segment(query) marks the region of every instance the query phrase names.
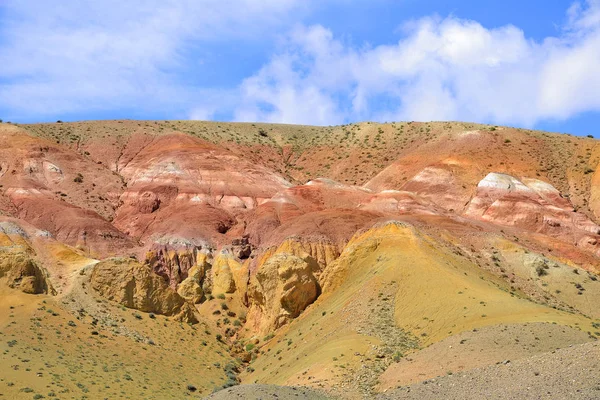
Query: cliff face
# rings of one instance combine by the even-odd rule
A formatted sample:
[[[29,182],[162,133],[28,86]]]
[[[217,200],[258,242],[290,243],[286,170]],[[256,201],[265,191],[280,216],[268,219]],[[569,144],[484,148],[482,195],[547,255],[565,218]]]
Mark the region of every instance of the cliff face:
[[[248,316],[249,325],[254,327],[262,334],[267,334],[284,325],[301,314],[307,306],[314,302],[320,293],[320,288],[313,273],[317,266],[312,258],[307,255],[303,258],[287,253],[278,253],[269,258],[258,270],[252,279],[248,290],[250,301]]]

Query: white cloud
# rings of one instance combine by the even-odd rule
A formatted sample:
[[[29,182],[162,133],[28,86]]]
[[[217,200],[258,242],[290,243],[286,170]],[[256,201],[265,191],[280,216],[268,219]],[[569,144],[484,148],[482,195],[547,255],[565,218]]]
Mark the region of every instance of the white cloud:
[[[476,22],[450,17],[445,19],[425,18],[405,24],[403,28],[404,36],[398,43],[362,49],[350,47],[335,38],[330,31],[319,25],[297,28],[291,33],[284,49],[257,73],[241,85],[242,104],[238,109],[238,120],[251,118],[282,122],[304,122],[328,124],[364,119],[389,120],[467,120],[531,126],[542,120],[568,118],[585,111],[600,111],[600,0],[592,0],[582,4],[575,4],[568,11],[569,22],[560,35],[537,42],[527,38],[522,30],[511,25],[489,30]]]
[[[338,110],[338,105],[332,94],[330,89],[336,87],[336,77],[340,76],[333,66],[335,58],[342,49],[333,39],[331,33],[322,27],[318,26],[307,29],[301,27],[293,31],[288,42],[289,52],[275,57],[254,76],[245,80],[240,87],[241,104],[237,108],[234,116],[237,121],[262,121],[288,123],[328,125],[339,122],[343,117]],[[342,85],[348,83],[345,79],[338,83]],[[305,76],[306,72],[310,73],[310,77]],[[306,65],[310,70],[305,70]]]
[[[26,1],[8,0],[0,5],[3,17],[0,24],[0,106],[12,111],[16,117],[33,115],[40,116],[81,111],[134,109],[141,110],[152,110],[184,108],[198,96],[194,89],[182,83],[177,73],[194,63],[191,48],[203,43],[220,42],[243,38],[246,42],[271,34],[271,29],[285,22],[291,10],[297,12],[305,6],[298,0],[143,0],[132,2],[117,0],[68,0],[57,2],[40,0]]]
[[[0,4],[3,18],[0,22],[0,106],[12,119],[62,117],[62,113],[130,111],[160,117],[204,119],[228,117],[248,121],[263,121],[327,125],[362,120],[466,120],[530,126],[547,119],[567,119],[583,112],[600,110],[600,0],[589,0],[572,4],[566,12],[567,22],[557,35],[537,42],[528,38],[523,30],[511,25],[490,29],[474,21],[455,18],[429,17],[402,23],[398,43],[354,46],[344,42],[323,25],[294,25],[316,2],[296,0],[144,0],[133,2],[118,0],[66,0],[61,2],[8,0]],[[278,49],[256,73],[226,87],[198,87],[193,78],[204,44],[225,46],[272,41],[291,26]]]
[[[567,12],[569,18],[569,22],[566,28],[568,30],[578,31],[591,29],[592,30],[597,30],[600,23],[600,0],[588,0],[583,3],[580,1],[573,3]]]

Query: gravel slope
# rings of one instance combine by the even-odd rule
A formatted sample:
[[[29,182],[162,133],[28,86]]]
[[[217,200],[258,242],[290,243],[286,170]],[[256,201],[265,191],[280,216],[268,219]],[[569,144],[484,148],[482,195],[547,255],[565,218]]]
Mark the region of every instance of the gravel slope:
[[[507,360],[499,364],[477,369],[454,375],[429,380],[377,395],[376,400],[406,399],[425,400],[435,399],[460,400],[471,400],[490,399],[499,400],[526,399],[537,400],[574,399],[589,400],[600,399],[600,343],[594,342],[574,346],[515,361]],[[320,400],[333,398],[306,388],[300,388],[253,384],[228,388],[206,398],[212,400],[247,399],[276,399],[280,400],[297,399]]]
[[[324,395],[311,389],[300,387],[290,387],[271,385],[253,384],[237,386],[222,390],[207,397],[206,400],[229,400],[233,399],[254,400],[268,400],[272,399],[283,400],[324,400],[333,399],[332,397]]]
[[[421,400],[434,399],[529,399],[600,399],[600,343],[594,342],[575,346],[512,362],[505,362],[491,366],[437,379],[433,379],[394,390],[378,396],[378,400],[397,399],[417,399]]]

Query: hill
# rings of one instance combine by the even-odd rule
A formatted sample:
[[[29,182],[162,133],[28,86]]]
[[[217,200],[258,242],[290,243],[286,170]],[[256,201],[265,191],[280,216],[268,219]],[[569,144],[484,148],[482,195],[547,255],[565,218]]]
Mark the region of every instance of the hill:
[[[579,349],[600,337],[599,286],[600,150],[593,138],[459,122],[363,123],[331,127],[179,121],[130,121],[126,120],[0,126],[0,294],[4,310],[0,317],[2,361],[0,391],[18,399],[60,393],[61,398],[101,397],[174,398],[209,395],[214,389],[245,383],[302,387],[308,397],[364,398],[445,375],[474,372],[507,360],[534,360],[558,349]],[[294,394],[294,389],[257,386],[252,391]]]

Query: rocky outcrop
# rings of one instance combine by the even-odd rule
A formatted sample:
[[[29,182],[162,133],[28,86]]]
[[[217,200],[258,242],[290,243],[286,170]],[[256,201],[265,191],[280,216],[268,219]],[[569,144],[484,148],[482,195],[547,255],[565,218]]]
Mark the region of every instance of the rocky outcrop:
[[[46,271],[38,265],[36,261],[26,254],[19,252],[0,252],[0,278],[5,278],[9,287],[18,289],[27,294],[55,294],[54,290],[48,279]]]
[[[172,289],[176,290],[181,296],[194,303],[202,302],[205,294],[233,293],[240,288],[244,294],[247,286],[247,270],[243,265],[243,261],[249,258],[253,248],[245,237],[232,240],[232,244],[222,247],[216,257],[213,256],[214,251],[206,242],[192,241],[184,239],[175,239],[163,240],[155,242],[147,253],[145,263],[158,275],[164,278]]]
[[[149,267],[131,259],[114,258],[103,261],[95,265],[90,279],[92,288],[100,295],[109,300],[114,301],[127,307],[142,311],[173,316],[178,320],[193,323],[198,322],[192,306],[182,297],[167,285],[163,278],[153,273]]]
[[[235,293],[237,291],[244,293],[247,286],[247,270],[226,247],[224,248],[215,259],[212,268],[212,295]]]
[[[22,227],[11,221],[7,220],[5,221],[0,221],[0,278],[5,278],[9,287],[17,289],[29,294],[56,294],[49,280],[47,271],[34,259],[35,251],[31,246],[30,237]]]
[[[269,258],[259,269],[251,281],[249,289],[250,309],[248,317],[251,326],[263,333],[279,328],[298,316],[308,306],[314,302],[320,293],[320,288],[312,271],[315,266],[305,257],[304,259],[290,254],[280,253]]]
[[[249,258],[252,253],[253,249],[252,245],[249,243],[248,236],[243,237],[232,240],[231,246],[231,250],[234,256],[239,259],[242,260]]]
[[[311,265],[311,273],[318,279],[327,266],[337,259],[340,253],[340,246],[332,243],[326,240],[311,240],[298,236],[292,236],[283,241],[278,247],[274,247],[266,250],[262,256],[258,258],[257,268],[264,263],[275,254],[290,254],[299,257],[307,262]]]
[[[204,291],[202,285],[204,278],[204,268],[195,264],[188,272],[188,277],[184,280],[178,285],[177,292],[180,296],[194,304],[200,303],[204,298]]]
[[[146,253],[145,262],[156,274],[164,278],[174,290],[188,277],[191,269],[199,265],[202,275],[207,268],[204,264],[209,262],[207,257],[211,252],[211,250],[206,242],[193,241],[183,238],[166,238],[154,242]]]
[[[205,291],[210,291],[212,287],[212,280],[207,279],[208,274],[211,269],[212,254],[207,251],[201,251],[196,253],[196,264],[188,271],[187,276],[178,286],[177,290],[180,295],[187,300],[195,304],[199,303],[204,299]]]

